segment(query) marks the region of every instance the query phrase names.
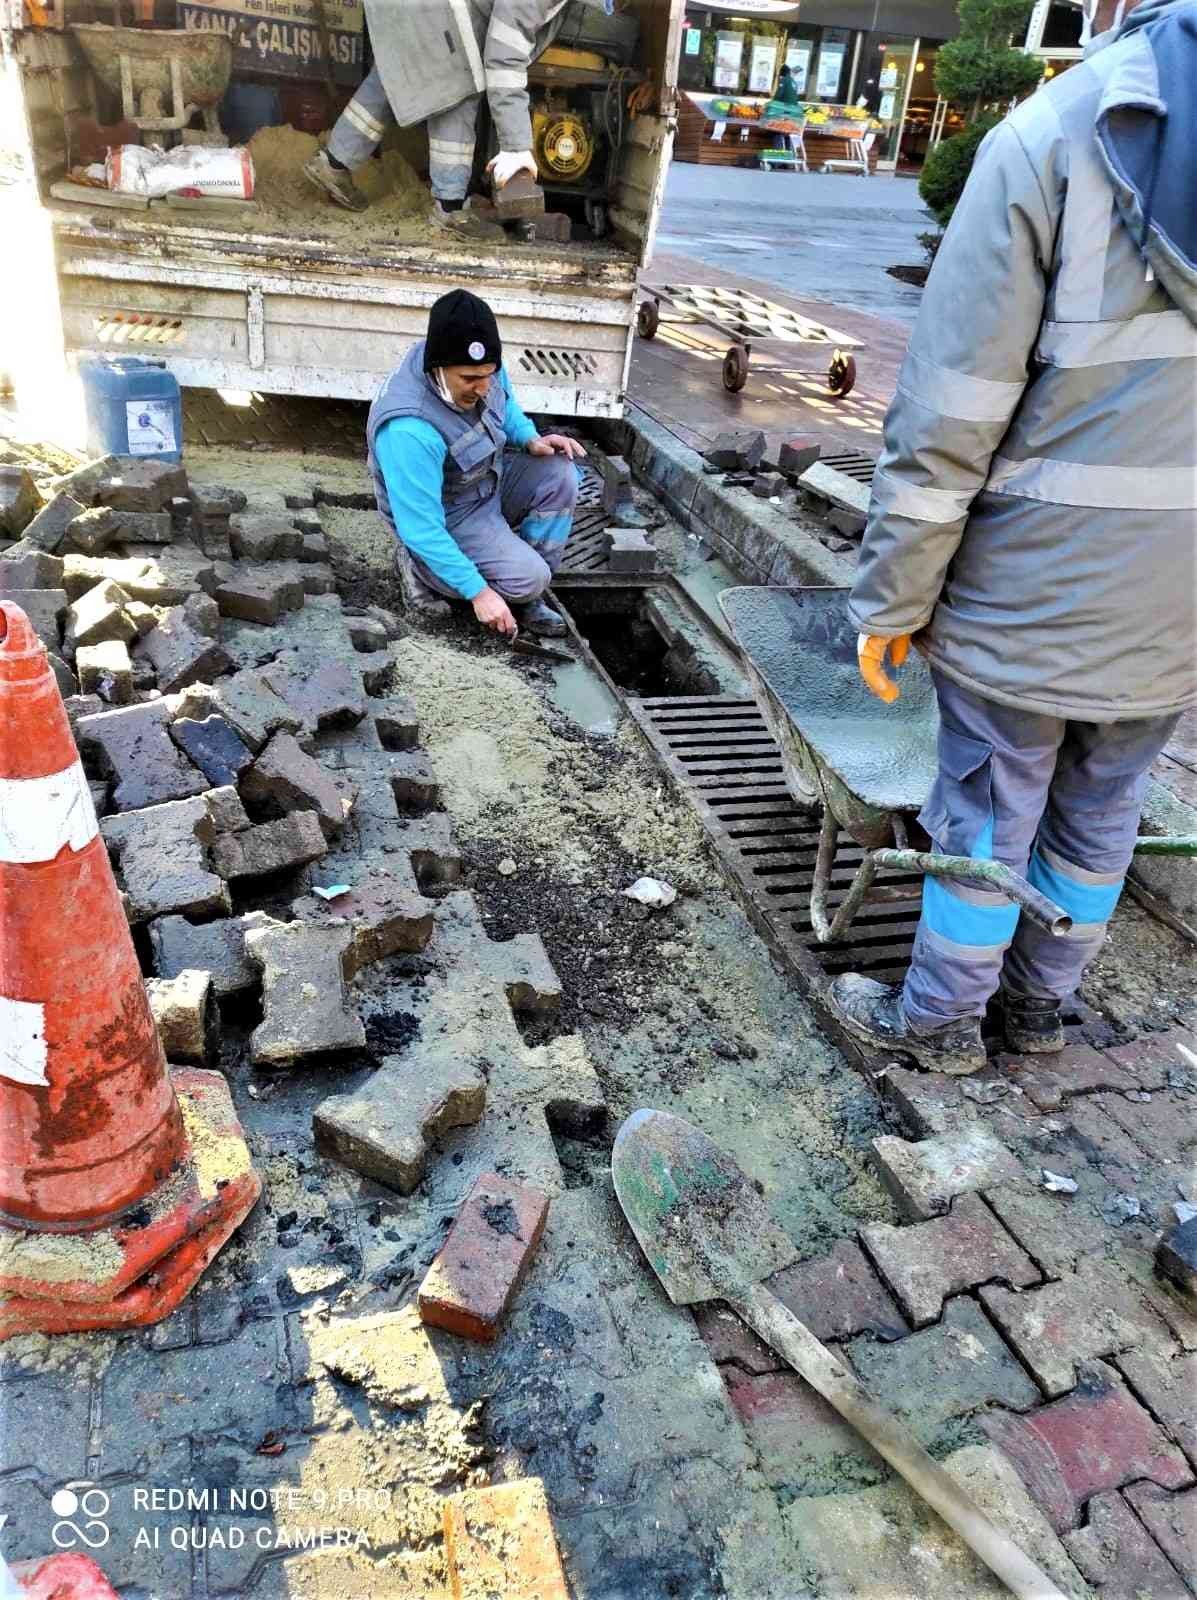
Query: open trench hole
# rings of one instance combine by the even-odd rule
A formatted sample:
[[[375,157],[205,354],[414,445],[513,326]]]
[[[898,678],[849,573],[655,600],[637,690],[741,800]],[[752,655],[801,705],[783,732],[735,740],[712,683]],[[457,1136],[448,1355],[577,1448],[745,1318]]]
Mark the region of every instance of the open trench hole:
[[[661,585],[617,587],[579,585],[560,588],[556,594],[614,685],[633,696],[678,696],[719,692],[717,671],[694,639],[676,631],[671,634],[663,621],[660,600],[666,589]]]

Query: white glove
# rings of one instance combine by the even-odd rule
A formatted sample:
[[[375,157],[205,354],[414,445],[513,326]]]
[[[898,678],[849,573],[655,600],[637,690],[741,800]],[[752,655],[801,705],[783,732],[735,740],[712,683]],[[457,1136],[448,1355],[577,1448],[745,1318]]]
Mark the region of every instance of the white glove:
[[[520,152],[501,152],[490,161],[486,170],[492,174],[496,187],[503,188],[520,170],[527,171],[534,181],[539,175],[534,155],[530,150]]]

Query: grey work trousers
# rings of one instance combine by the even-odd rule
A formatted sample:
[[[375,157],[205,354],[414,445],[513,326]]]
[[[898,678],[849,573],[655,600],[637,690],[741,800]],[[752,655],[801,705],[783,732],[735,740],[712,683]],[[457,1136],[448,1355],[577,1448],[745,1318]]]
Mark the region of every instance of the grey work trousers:
[[[441,201],[466,199],[474,160],[476,119],[480,96],[472,96],[427,120],[432,194]],[[356,91],[332,130],[328,144],[328,153],[350,170],[359,167],[374,153],[386,132],[396,121],[376,66]]]
[[[446,524],[453,539],[478,568],[488,585],[517,606],[537,599],[551,583],[571,529],[578,482],[573,462],[561,456],[535,457],[515,450],[503,454],[499,491],[446,509]],[[444,584],[418,557],[412,556],[413,566],[423,582],[436,592],[459,600],[457,592]]]
[[[938,776],[919,819],[941,852],[1001,861],[1023,875],[1074,919],[1070,933],[1057,937],[1033,924],[1006,896],[948,880],[925,878],[922,913],[902,999],[906,1015],[915,1031],[930,1031],[958,1018],[981,1015],[999,983],[1017,997],[1064,1000],[1078,987],[1083,971],[1101,947],[1133,853],[1149,768],[1170,737],[1179,716],[1101,723],[1066,720],[1011,708],[969,692],[933,669],[941,719]]]

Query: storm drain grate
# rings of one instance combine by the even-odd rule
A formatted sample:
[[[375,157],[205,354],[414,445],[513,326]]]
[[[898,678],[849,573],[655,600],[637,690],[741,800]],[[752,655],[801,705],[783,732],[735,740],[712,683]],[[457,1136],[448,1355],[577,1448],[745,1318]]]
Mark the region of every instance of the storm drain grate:
[[[857,451],[844,450],[821,454],[819,460],[822,465],[838,471],[863,484],[871,485],[876,468],[876,462],[869,455]]]
[[[819,812],[798,807],[785,784],[779,749],[754,701],[725,696],[628,699],[630,711],[700,817],[714,847],[758,927],[808,977],[855,970],[884,982],[900,979],[908,963],[920,909],[921,881],[917,876],[885,875],[886,885],[910,885],[910,900],[863,905],[843,941],[830,946],[817,943],[809,919],[809,897],[819,836]],[[828,901],[831,910],[841,901],[864,852],[842,833]]]
[[[608,514],[603,505],[603,481],[599,473],[589,464],[578,466],[578,492],[572,528],[558,569],[560,574],[581,574],[607,571],[609,557]]]

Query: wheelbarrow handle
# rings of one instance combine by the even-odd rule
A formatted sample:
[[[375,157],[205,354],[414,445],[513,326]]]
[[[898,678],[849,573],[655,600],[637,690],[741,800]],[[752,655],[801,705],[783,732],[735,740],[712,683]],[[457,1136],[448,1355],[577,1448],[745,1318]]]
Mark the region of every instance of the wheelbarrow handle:
[[[1056,937],[1070,932],[1073,919],[1058,906],[1005,864],[991,859],[977,859],[905,849],[880,848],[871,852],[876,866],[967,882],[1005,895],[1016,902],[1033,921]]]
[[[1141,836],[1135,841],[1134,854],[1162,855],[1197,856],[1197,835],[1179,836]]]

